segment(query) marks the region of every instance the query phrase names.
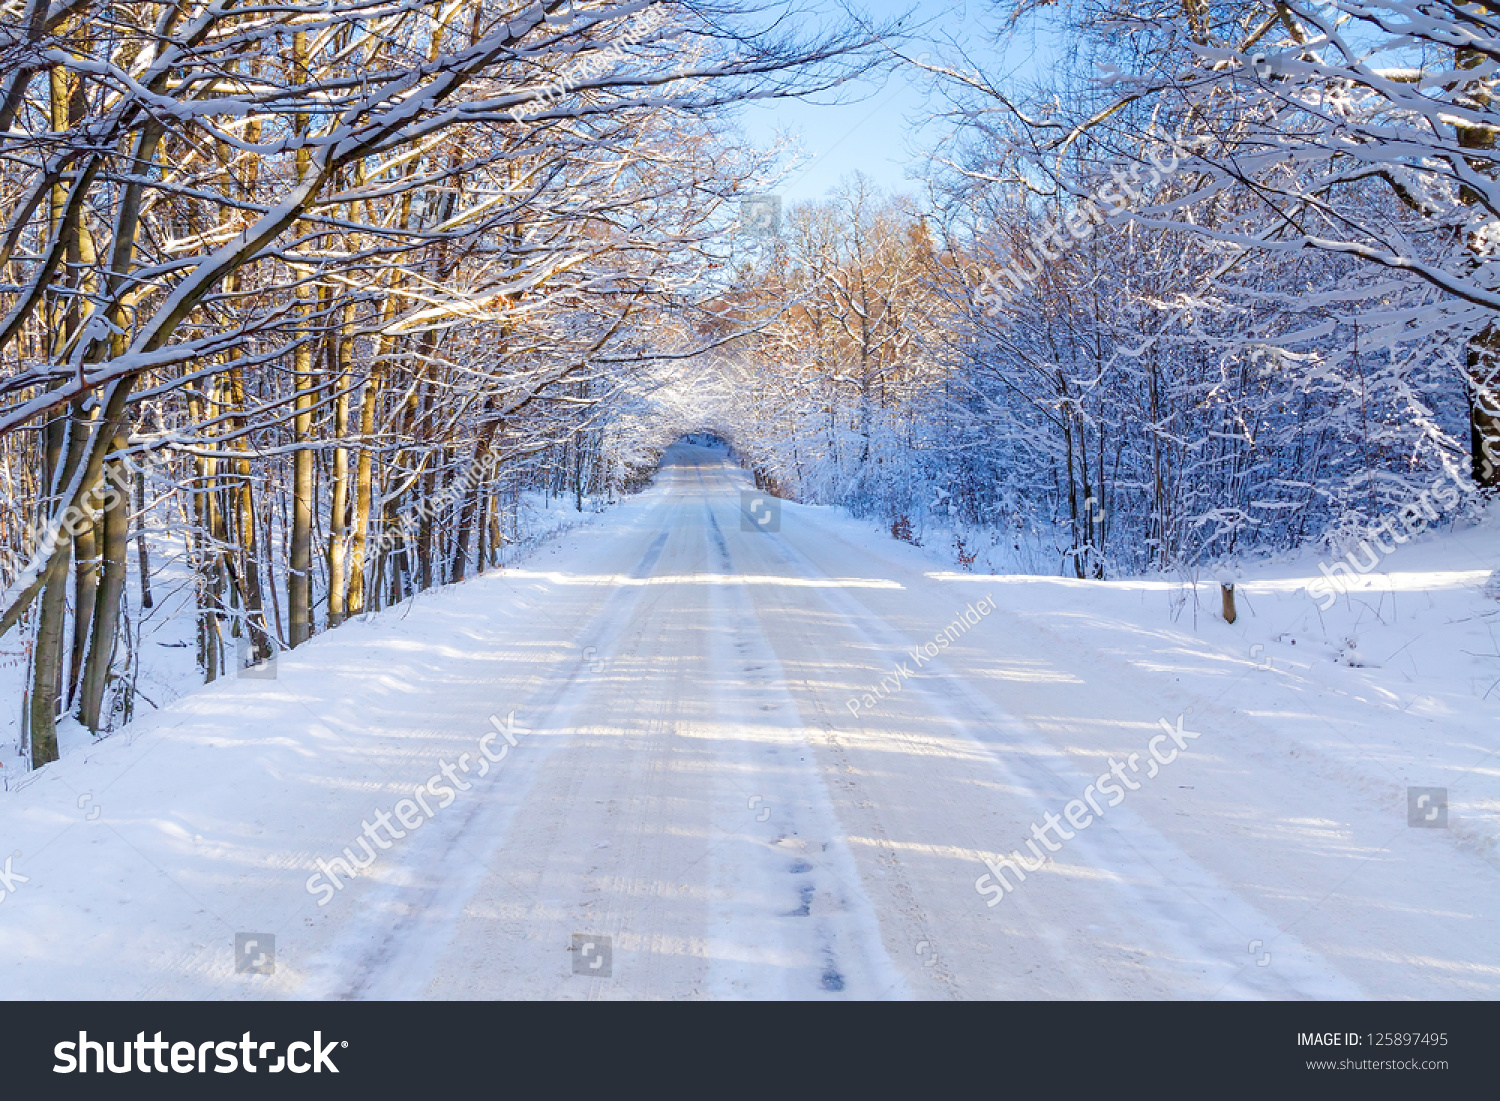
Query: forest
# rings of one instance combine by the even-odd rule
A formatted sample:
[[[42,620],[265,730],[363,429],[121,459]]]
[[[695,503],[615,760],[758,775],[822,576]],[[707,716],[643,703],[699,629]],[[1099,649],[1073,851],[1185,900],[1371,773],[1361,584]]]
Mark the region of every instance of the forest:
[[[997,41],[1043,22],[1069,45],[1045,79],[1011,82],[964,54],[912,48],[922,10],[879,25],[855,10],[811,14],[756,1],[305,0],[4,0],[0,10],[0,661],[23,672],[22,754],[35,768],[57,759],[59,723],[108,734],[139,712],[138,665],[168,582],[184,592],[171,614],[190,616],[198,675],[211,681],[422,591],[498,567],[530,536],[528,501],[562,499],[580,514],[640,489],[666,444],[693,432],[725,440],[767,492],[876,519],[895,538],[943,549],[960,568],[1108,579],[1154,571],[1232,581],[1240,561],[1314,545],[1342,552],[1398,517],[1410,533],[1479,508],[1500,482],[1499,184],[1495,175],[1500,14],[1486,4],[1373,0],[1140,3],[1135,0],[995,0]],[[855,175],[829,197],[757,218],[786,170],[785,150],[751,145],[736,120],[746,102],[824,94],[886,69],[921,79],[938,129],[924,178],[891,195]],[[1449,498],[1424,495],[1440,476],[1457,487]]]

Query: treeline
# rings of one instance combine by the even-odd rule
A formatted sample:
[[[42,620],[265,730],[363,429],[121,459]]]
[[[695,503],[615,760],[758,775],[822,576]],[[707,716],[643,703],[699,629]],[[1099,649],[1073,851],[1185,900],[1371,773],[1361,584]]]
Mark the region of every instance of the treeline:
[[[1500,472],[1500,412],[1493,246],[1500,192],[1495,183],[1494,35],[1489,8],[1382,1],[1369,4],[1226,3],[1169,10],[1129,4],[1049,6],[1071,47],[1044,85],[1024,91],[965,65],[924,65],[951,105],[926,194],[898,202],[871,196],[858,180],[831,201],[792,212],[781,238],[745,276],[733,304],[759,335],[717,362],[719,422],[787,492],[879,517],[897,537],[950,542],[957,561],[1100,577],[1145,569],[1232,572],[1239,558],[1324,540],[1334,545],[1410,505],[1438,474],[1455,475],[1475,503],[1494,491]],[[1004,34],[1023,33],[1037,5],[995,4]]]
[[[825,88],[870,63],[871,35],[830,26],[793,36],[748,8],[707,3],[281,2],[258,4],[7,0],[0,40],[0,469],[4,482],[0,634],[13,631],[27,657],[26,750],[34,766],[57,757],[56,722],[67,713],[98,733],[132,713],[128,616],[151,604],[148,533],[177,546],[193,570],[199,663],[209,680],[329,626],[496,563],[515,531],[515,502],[529,489],[583,498],[613,492],[636,477],[640,449],[629,441],[662,339],[690,341],[737,202],[765,165],[724,135],[724,108],[743,99]]]

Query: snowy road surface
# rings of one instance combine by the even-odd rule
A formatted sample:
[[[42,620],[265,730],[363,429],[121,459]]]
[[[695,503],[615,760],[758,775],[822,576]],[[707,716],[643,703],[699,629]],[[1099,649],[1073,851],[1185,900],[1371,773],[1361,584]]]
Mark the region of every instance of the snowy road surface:
[[[715,450],[677,444],[652,489],[524,562],[326,634],[281,660],[277,679],[223,681],[54,766],[0,800],[0,995],[15,997],[681,998],[1494,997],[1500,994],[1500,886],[1489,843],[1455,801],[1455,829],[1409,827],[1404,783],[1422,783],[1392,748],[1424,736],[1472,766],[1453,790],[1493,808],[1494,773],[1483,713],[1422,717],[1423,706],[1264,668],[1210,632],[1134,626],[1060,582],[1065,611],[1041,618],[1014,580],[950,573],[830,511],[784,504],[777,530],[744,530],[746,475]],[[1001,896],[985,865],[1016,851],[1033,870]],[[345,885],[349,857],[370,865]]]

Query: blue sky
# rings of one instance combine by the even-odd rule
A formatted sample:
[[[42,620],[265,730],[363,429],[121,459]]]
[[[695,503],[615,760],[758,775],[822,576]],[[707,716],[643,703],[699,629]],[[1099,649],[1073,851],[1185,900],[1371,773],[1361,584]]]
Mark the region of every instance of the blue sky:
[[[779,129],[800,140],[803,156],[776,189],[787,203],[823,198],[847,174],[859,170],[887,191],[920,191],[924,185],[908,176],[926,176],[924,152],[943,134],[944,121],[924,121],[924,113],[943,109],[944,100],[928,92],[929,77],[907,67],[882,79],[860,81],[816,102],[784,101],[752,105],[744,109],[740,120],[747,136],[757,145],[769,145]],[[1033,78],[1053,50],[1043,36],[1027,35],[1004,56],[994,47],[992,6],[984,0],[928,0],[920,5],[892,0],[854,0],[875,21],[891,20],[911,9],[908,26],[923,26],[917,43],[902,48],[908,56],[931,50],[935,59],[953,56],[955,42],[990,73],[1004,73],[1020,83]]]

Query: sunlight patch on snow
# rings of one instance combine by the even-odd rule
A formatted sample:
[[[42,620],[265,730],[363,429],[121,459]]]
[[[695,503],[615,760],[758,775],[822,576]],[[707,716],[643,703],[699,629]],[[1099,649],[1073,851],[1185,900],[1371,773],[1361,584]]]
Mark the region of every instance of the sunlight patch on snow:
[[[1133,589],[1152,591],[1171,591],[1181,587],[1180,582],[1163,580],[1129,579],[1114,581],[1086,580],[1056,576],[1017,574],[985,574],[950,571],[928,571],[922,575],[931,580],[945,582],[967,582],[989,584],[1052,584],[1067,587],[1103,587],[1122,590]]]
[[[904,590],[904,586],[893,580],[870,578],[812,578],[766,575],[730,575],[710,573],[679,574],[645,578],[633,578],[621,574],[601,575],[572,574],[514,569],[503,570],[505,577],[548,581],[560,585],[606,585],[624,587],[663,585],[744,586],[751,585],[825,589],[865,588],[872,589]]]
[[[1065,671],[1053,668],[1021,667],[991,669],[984,674],[991,679],[1005,680],[1035,683],[1067,683],[1080,684],[1085,683],[1082,679]]]
[[[1448,960],[1425,955],[1392,952],[1380,953],[1353,951],[1344,951],[1344,955],[1360,959],[1428,968],[1432,968],[1457,973],[1472,973],[1488,975],[1500,975],[1500,967],[1464,960]]]
[[[1096,589],[1112,592],[1177,592],[1192,586],[1178,580],[1165,580],[1152,577],[1125,577],[1109,580],[1096,580],[1091,577],[1052,577],[1028,573],[962,573],[952,570],[931,570],[921,575],[931,580],[965,580],[986,585],[1061,585],[1065,588]],[[1491,570],[1396,570],[1390,572],[1378,570],[1360,576],[1363,583],[1352,591],[1421,592],[1467,588],[1485,583],[1490,577]],[[1239,589],[1252,595],[1263,592],[1298,592],[1323,576],[1319,572],[1293,577],[1260,577],[1239,582]],[[1213,580],[1200,580],[1198,588],[1208,592],[1215,588]]]
[[[965,738],[944,738],[927,735],[924,731],[914,731],[907,729],[868,729],[862,734],[840,731],[840,738],[848,744],[864,750],[880,752],[896,752],[915,757],[942,758],[959,761],[991,761],[991,757],[980,745]]]
[[[1481,585],[1489,578],[1490,570],[1473,570],[1377,572],[1362,576],[1365,583],[1352,591],[1431,591],[1460,589]],[[1310,577],[1276,582],[1258,581],[1250,591],[1263,588],[1269,591],[1294,591],[1315,579]]]
[[[839,738],[866,751],[889,753],[921,758],[942,758],[960,761],[988,761],[992,759],[982,747],[966,739],[942,737],[898,727],[890,727],[854,732],[842,731]],[[794,747],[823,733],[820,729],[795,726],[679,722],[674,724],[673,732],[677,736],[702,740],[725,741],[729,740]],[[727,767],[721,762],[704,762],[680,770],[724,773]],[[865,770],[854,768],[849,775],[867,775]],[[754,774],[752,766],[745,766],[747,774]]]
[[[1344,836],[1345,823],[1329,819],[1302,817],[1290,817],[1284,820],[1291,825],[1315,830],[1327,833],[1331,836]]]
[[[712,948],[706,948],[703,954],[708,958],[740,964],[750,964],[781,969],[793,973],[816,965],[816,961],[811,961],[804,955],[793,950],[773,946],[733,944],[722,938],[712,938]]]
[[[1176,592],[1192,586],[1176,580],[1129,578],[1104,580],[1018,574],[1005,575],[968,573],[952,571],[928,571],[923,576],[933,581],[1017,585],[1037,584],[1121,592]],[[1375,581],[1383,582],[1378,587],[1386,591],[1420,591],[1457,589],[1483,584],[1492,573],[1487,568],[1474,570],[1376,571],[1361,577],[1367,583],[1360,588],[1376,589]],[[1239,582],[1239,588],[1246,593],[1296,593],[1315,580],[1322,580],[1320,573],[1284,578],[1258,578]],[[1196,587],[1207,592],[1215,587],[1213,581],[1200,581]]]
[[[1092,880],[1120,884],[1143,884],[1142,880],[1128,876],[1118,871],[1085,864],[1059,862],[1054,859],[1032,874],[1050,873],[1068,878]]]
[[[703,958],[708,956],[708,940],[704,937],[684,937],[658,933],[642,934],[627,930],[622,930],[614,935],[614,943],[619,950],[648,953],[655,955],[674,955]]]
[[[1193,658],[1205,658],[1222,662],[1226,668],[1218,669],[1207,669],[1189,664],[1137,659],[1130,661],[1134,667],[1146,672],[1169,674],[1194,673],[1206,676],[1219,676],[1228,675],[1246,667],[1253,667],[1253,663],[1220,655],[1194,654]]]
[[[673,733],[678,737],[712,740],[734,740],[766,743],[787,744],[797,736],[799,729],[770,725],[754,725],[719,723],[699,723],[678,721],[673,724]]]
[[[937,845],[919,842],[901,841],[885,838],[874,838],[851,835],[847,838],[849,843],[880,849],[886,849],[981,863],[988,858],[999,858],[980,850],[948,845]]]

